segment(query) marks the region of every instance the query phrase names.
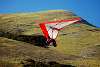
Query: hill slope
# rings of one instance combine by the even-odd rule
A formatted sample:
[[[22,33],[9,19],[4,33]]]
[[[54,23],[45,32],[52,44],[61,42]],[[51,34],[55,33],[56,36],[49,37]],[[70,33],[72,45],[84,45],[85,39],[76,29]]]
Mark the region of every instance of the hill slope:
[[[34,13],[30,13],[14,14],[10,14],[0,15],[0,50],[3,52],[0,52],[0,58],[1,63],[5,62],[16,63],[20,64],[20,62],[25,60],[28,59],[32,59],[36,61],[40,61],[45,62],[55,61],[61,64],[70,64],[79,67],[83,67],[81,66],[88,67],[96,67],[100,66],[100,49],[99,51],[100,45],[100,29],[98,29],[82,23],[83,24],[77,23],[79,24],[73,24],[66,27],[61,31],[60,31],[58,36],[56,40],[58,45],[57,47],[43,48],[35,46],[33,45],[35,45],[34,41],[35,41],[34,35],[42,35],[42,33],[38,25],[40,23],[46,21],[52,21],[56,19],[65,19],[78,17],[71,12],[67,12],[62,10],[53,10],[55,11],[50,11]],[[24,38],[20,37],[20,35],[26,36]],[[12,39],[7,39],[7,38],[11,38]],[[22,39],[19,41],[17,40]],[[14,39],[16,40],[11,40]]]
[[[19,35],[23,34],[28,35],[28,34],[31,35],[35,33],[39,33],[35,31],[33,31],[34,28],[38,28],[40,26],[37,24],[47,21],[54,21],[55,19],[58,20],[71,18],[76,17],[78,16],[72,15],[74,14],[70,12],[66,12],[62,10],[57,11],[59,10],[55,11],[57,10],[53,11],[41,12],[43,13],[39,12],[35,13],[29,13],[15,14],[10,14],[0,15],[0,31],[2,31],[8,33]]]

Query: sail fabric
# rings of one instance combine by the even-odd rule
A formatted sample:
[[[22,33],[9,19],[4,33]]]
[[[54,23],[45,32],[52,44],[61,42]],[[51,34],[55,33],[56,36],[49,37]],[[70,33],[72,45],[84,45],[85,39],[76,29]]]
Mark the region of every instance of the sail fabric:
[[[48,22],[40,23],[40,28],[41,28],[43,33],[46,38],[50,38],[55,39],[57,36],[59,31],[66,26],[76,22],[80,20],[80,18],[72,18],[74,19],[62,20],[58,21]]]

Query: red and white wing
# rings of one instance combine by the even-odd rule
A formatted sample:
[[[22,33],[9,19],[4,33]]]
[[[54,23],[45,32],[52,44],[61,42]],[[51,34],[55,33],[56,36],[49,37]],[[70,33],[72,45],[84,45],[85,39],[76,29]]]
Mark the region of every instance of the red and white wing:
[[[50,38],[55,39],[57,36],[59,30],[68,25],[76,22],[80,20],[80,18],[73,18],[75,19],[63,20],[51,22],[41,23],[40,26],[42,30],[42,31],[47,39],[49,36]]]

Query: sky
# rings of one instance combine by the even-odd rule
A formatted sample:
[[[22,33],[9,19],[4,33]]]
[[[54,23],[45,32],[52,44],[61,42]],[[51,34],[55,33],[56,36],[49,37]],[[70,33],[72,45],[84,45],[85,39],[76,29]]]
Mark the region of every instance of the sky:
[[[0,11],[1,15],[3,12],[3,14],[8,13],[12,13],[27,12],[34,12],[47,10],[51,10],[62,9],[71,11],[77,15],[88,21],[90,23],[98,27],[100,27],[100,7],[99,3],[100,5],[100,0],[0,0]]]

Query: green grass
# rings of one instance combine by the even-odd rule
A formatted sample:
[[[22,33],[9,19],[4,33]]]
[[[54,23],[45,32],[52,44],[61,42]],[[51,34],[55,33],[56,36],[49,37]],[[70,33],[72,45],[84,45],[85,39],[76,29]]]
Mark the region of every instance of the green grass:
[[[39,34],[43,35],[41,29],[40,29],[38,24],[43,22],[47,20],[50,21],[54,21],[55,17],[58,20],[64,19],[68,19],[77,17],[78,16],[74,16],[69,12],[65,14],[62,13],[65,11],[48,11],[45,13],[46,12],[42,13],[41,12],[37,13],[26,13],[14,14],[2,15],[2,17],[0,17],[0,31],[7,32],[14,34],[25,35],[30,35]],[[81,52],[88,48],[89,47],[97,45],[100,45],[100,33],[99,33],[100,31],[88,31],[91,30],[95,29],[100,30],[99,28],[95,28],[84,24],[74,24],[69,26],[65,27],[62,31],[61,30],[56,40],[58,45],[56,48],[50,48],[50,50],[58,51],[59,52],[66,55],[70,55],[81,56]],[[99,56],[100,56],[99,54],[98,57],[94,57],[94,56],[91,58],[90,59],[86,58],[85,59],[83,58],[75,60],[61,61],[61,63],[71,64],[78,67],[100,67],[100,61],[96,59],[100,58]],[[11,63],[7,62],[1,62],[0,65],[3,63],[10,65],[9,64]],[[0,43],[3,42],[7,42],[7,40],[1,41],[4,39],[1,39]],[[7,46],[12,46],[12,44],[14,43],[10,42],[12,43]],[[14,41],[17,43],[15,45],[21,42]],[[56,12],[61,12],[58,14],[54,13]],[[17,29],[19,29],[22,31],[17,31]],[[36,24],[37,24],[37,26],[33,25]],[[15,48],[16,46],[13,45]],[[51,14],[49,13],[52,12]],[[24,45],[23,43],[22,45]],[[66,35],[63,35],[64,34]],[[9,44],[9,41],[8,42]]]

